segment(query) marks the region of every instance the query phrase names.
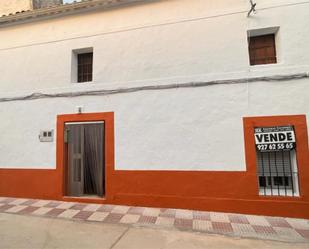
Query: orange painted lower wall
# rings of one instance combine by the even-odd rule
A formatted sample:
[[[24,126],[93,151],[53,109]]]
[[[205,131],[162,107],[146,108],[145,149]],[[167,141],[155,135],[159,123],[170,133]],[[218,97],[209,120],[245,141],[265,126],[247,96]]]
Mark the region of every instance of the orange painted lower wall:
[[[262,197],[257,195],[257,184],[255,175],[251,175],[245,172],[201,172],[169,171],[114,171],[110,179],[108,185],[110,186],[109,193],[106,199],[74,199],[85,202],[90,202],[145,206],[179,208],[202,210],[266,215],[305,218],[309,219],[308,185],[306,184],[304,195],[300,198],[282,197]],[[62,200],[72,200],[72,198],[64,198],[62,195],[61,179],[59,170],[8,170],[0,169],[0,196],[10,196],[28,198],[36,198]]]
[[[245,172],[191,172],[153,171],[120,171],[115,174],[115,181],[123,183],[121,185],[117,185],[113,194],[113,203],[162,207],[188,208],[192,209],[242,213],[281,216],[309,218],[309,201],[306,196],[308,191],[307,185],[303,196],[299,198],[283,197],[264,197],[257,195],[258,192],[256,176]]]
[[[0,169],[0,196],[8,196],[19,197],[32,198],[53,199],[57,199],[61,197],[61,186],[59,183],[59,174],[58,170],[51,170],[29,169]]]
[[[29,198],[36,198],[99,203],[105,203],[144,206],[179,208],[202,210],[278,216],[305,218],[309,219],[309,155],[306,119],[304,115],[270,117],[244,118],[244,126],[246,161],[246,171],[242,172],[214,171],[135,171],[115,170],[114,159],[114,126],[113,113],[93,113],[87,114],[59,115],[57,121],[57,165],[55,170],[19,169],[0,169],[0,196],[7,196]],[[94,199],[70,198],[65,196],[65,179],[66,171],[64,137],[64,122],[79,121],[105,121],[105,153],[106,197]],[[258,196],[258,190],[256,156],[254,136],[254,127],[283,125],[287,124],[295,125],[296,135],[298,169],[301,197]]]

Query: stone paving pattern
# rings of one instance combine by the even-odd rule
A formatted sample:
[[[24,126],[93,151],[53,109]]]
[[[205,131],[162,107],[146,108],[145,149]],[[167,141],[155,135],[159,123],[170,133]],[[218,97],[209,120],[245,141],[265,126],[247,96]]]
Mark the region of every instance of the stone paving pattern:
[[[0,197],[0,213],[8,213],[17,214],[78,220],[83,221],[100,222],[116,224],[121,224],[146,226],[152,226],[166,228],[175,228],[181,230],[185,230],[228,235],[231,236],[256,238],[292,242],[309,242],[309,220],[289,218],[236,214],[175,209],[134,207],[102,204],[88,204],[69,202],[12,198]]]

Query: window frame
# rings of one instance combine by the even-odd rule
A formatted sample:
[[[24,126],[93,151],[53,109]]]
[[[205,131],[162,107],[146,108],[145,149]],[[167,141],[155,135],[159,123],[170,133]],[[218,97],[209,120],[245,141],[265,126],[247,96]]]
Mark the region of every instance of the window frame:
[[[71,83],[83,84],[92,83],[94,80],[94,51],[93,47],[89,47],[85,48],[75,49],[72,50],[71,63]],[[79,64],[79,59],[80,55],[85,54],[89,54],[92,53],[92,57],[91,76],[91,80],[84,81],[80,81],[79,78],[79,68],[78,70]]]
[[[248,54],[248,63],[250,67],[259,67],[272,66],[277,65],[281,63],[281,52],[280,54],[281,49],[280,36],[280,31],[279,33],[280,27],[278,26],[273,26],[275,27],[270,27],[262,28],[247,30],[247,40],[248,50],[247,48]],[[268,35],[273,35],[274,51],[276,62],[272,63],[259,63],[253,64],[251,63],[251,59],[250,44],[251,38],[261,37],[266,36],[270,36]]]
[[[264,196],[271,196],[294,197],[298,197],[300,192],[299,185],[298,166],[296,148],[289,151],[273,151],[263,152],[256,150],[257,162],[257,175],[258,179],[259,195]],[[265,184],[261,184],[261,178],[265,178]],[[274,164],[270,163],[274,162]]]
[[[250,64],[251,66],[264,65],[273,64],[277,64],[278,60],[277,59],[277,54],[276,41],[275,34],[266,34],[268,35],[264,35],[249,37],[249,56]],[[261,51],[263,52],[263,56],[258,57],[258,55]]]
[[[243,117],[244,136],[245,156],[246,167],[247,173],[250,177],[251,181],[254,186],[250,186],[255,189],[255,197],[259,199],[266,199],[264,200],[273,199],[277,200],[280,199],[288,200],[305,199],[309,196],[309,167],[308,169],[309,162],[308,139],[308,131],[307,124],[306,115],[284,115],[280,116],[269,116],[247,117]],[[298,172],[299,196],[265,196],[259,195],[259,189],[256,150],[255,140],[254,135],[254,128],[259,127],[284,126],[288,125],[293,125],[295,130],[297,151],[296,149]]]
[[[85,53],[81,53],[77,54],[77,81],[78,83],[91,82],[93,79],[93,52],[89,52]]]

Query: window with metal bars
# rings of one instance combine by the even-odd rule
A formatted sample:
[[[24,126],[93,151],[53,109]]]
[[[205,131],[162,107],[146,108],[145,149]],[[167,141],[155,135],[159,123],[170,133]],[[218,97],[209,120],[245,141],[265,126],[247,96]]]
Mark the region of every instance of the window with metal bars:
[[[297,167],[296,153],[295,149],[290,151],[281,151],[263,152],[257,151],[258,178],[259,186],[259,194],[269,196],[299,196],[298,172]]]
[[[266,34],[268,35],[264,35],[249,37],[249,47],[250,65],[254,65],[269,64],[277,63],[276,47],[275,40],[275,34]]]
[[[93,75],[93,52],[88,52],[90,53],[82,53],[77,55],[77,77],[77,81],[80,82],[87,82],[92,81]]]

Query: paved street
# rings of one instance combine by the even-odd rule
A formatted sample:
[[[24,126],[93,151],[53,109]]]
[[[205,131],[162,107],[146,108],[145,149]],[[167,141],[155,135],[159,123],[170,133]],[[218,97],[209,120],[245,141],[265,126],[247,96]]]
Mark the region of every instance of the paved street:
[[[202,212],[187,210],[134,207],[110,205],[88,204],[43,200],[21,199],[0,197],[0,248],[135,248],[183,248],[187,249],[194,248],[225,248],[230,249],[237,248],[309,248],[309,220],[277,217],[270,217],[210,212]]]
[[[202,233],[181,231],[159,227],[155,228],[154,227],[121,225],[91,222],[38,217],[24,216],[13,214],[6,214],[2,213],[0,216],[0,248],[29,248],[33,249],[40,248],[107,248],[112,249],[130,248],[134,249],[167,248],[192,249],[207,248],[218,249],[261,248],[266,249],[270,248],[291,249],[296,249],[309,248],[309,244],[301,243],[288,243],[257,239],[241,239],[236,237],[232,237]]]

